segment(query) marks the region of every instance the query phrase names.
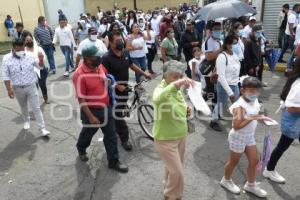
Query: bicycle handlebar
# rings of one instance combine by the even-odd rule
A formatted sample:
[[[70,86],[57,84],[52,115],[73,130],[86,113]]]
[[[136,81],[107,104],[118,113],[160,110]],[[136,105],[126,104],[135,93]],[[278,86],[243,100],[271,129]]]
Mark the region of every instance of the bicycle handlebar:
[[[136,83],[136,84],[132,86],[128,85],[126,89],[128,92],[132,92],[133,90],[134,89],[135,89],[141,85],[143,83],[149,82],[150,81],[154,79],[160,75],[162,74],[160,73],[159,73],[155,75],[156,76],[151,78],[153,79],[143,79],[138,83]]]

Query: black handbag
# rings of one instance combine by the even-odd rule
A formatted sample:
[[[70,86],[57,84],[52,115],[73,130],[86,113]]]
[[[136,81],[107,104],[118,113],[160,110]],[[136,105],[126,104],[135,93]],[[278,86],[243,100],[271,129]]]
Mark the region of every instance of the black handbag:
[[[201,74],[203,75],[207,75],[211,72],[212,72],[215,67],[215,60],[211,61],[209,61],[206,59],[204,59],[201,63],[199,67],[200,69]]]

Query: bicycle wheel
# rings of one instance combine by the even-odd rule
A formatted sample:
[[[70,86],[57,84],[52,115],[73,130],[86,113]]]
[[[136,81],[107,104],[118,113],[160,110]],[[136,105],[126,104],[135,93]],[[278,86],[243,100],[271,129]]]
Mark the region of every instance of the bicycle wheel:
[[[149,139],[153,140],[154,139],[152,133],[152,129],[154,121],[154,110],[152,105],[148,104],[141,104],[138,108],[138,120],[139,124],[141,127],[143,131]]]

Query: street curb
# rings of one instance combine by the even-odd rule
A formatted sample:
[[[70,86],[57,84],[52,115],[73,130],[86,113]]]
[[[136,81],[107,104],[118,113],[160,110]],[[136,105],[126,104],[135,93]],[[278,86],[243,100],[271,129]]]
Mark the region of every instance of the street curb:
[[[286,64],[282,63],[278,63],[275,68],[275,71],[278,72],[285,72],[286,68]],[[270,71],[269,66],[266,64],[264,64],[264,70],[266,71]]]

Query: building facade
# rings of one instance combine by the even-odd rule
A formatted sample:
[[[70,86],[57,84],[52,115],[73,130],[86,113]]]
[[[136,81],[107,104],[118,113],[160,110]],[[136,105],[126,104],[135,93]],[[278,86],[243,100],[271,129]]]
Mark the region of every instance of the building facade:
[[[99,6],[103,9],[105,10],[109,10],[113,9],[114,5],[115,5],[120,8],[126,7],[129,9],[134,9],[134,0],[110,0],[112,1],[104,0],[85,0],[85,5],[87,12],[91,12],[89,13],[94,14],[97,12],[97,6]],[[188,3],[196,3],[199,1],[197,0],[136,0],[136,5],[137,9],[140,9],[144,11],[151,10],[152,10],[157,7],[161,7],[165,6],[170,7],[177,7],[185,2]]]
[[[23,23],[27,30],[32,31],[36,25],[38,16],[44,15],[44,5],[42,0],[21,0],[23,1],[17,0],[11,0],[7,1],[5,0],[1,0],[0,13],[0,18],[1,22],[0,29],[0,42],[6,41],[10,41],[12,39],[7,36],[7,32],[5,27],[4,25],[4,21],[7,15],[11,15],[14,22],[14,23],[19,22],[23,22]]]

